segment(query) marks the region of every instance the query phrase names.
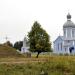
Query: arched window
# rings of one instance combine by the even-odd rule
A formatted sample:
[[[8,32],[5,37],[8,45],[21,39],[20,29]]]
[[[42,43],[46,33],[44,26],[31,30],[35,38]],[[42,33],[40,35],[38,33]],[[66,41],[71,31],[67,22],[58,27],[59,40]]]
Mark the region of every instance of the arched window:
[[[75,29],[72,29],[72,37],[75,37]]]
[[[62,49],[62,42],[61,44],[61,51]]]
[[[66,38],[66,29],[64,29],[64,35]]]
[[[58,44],[58,51],[59,49],[59,42]]]
[[[65,47],[65,51],[66,53],[66,49]]]
[[[74,30],[72,30],[72,37],[74,37]]]

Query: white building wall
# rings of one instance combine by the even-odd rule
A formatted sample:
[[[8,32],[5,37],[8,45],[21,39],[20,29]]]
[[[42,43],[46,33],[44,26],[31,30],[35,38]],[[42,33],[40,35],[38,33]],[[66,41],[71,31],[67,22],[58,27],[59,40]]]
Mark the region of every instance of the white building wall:
[[[62,41],[61,37],[58,37],[56,41],[54,43],[54,51],[53,52],[58,54],[63,53],[64,53],[63,46],[63,39]]]
[[[29,47],[27,45],[27,41],[26,36],[23,41],[23,45],[21,49],[21,53],[24,53],[29,52]]]

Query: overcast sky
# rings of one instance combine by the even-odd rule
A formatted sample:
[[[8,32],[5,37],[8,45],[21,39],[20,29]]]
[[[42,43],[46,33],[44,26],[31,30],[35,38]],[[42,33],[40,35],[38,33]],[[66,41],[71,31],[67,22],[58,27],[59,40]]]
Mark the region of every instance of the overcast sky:
[[[63,35],[63,27],[62,29],[63,24],[67,21],[66,16],[68,13],[69,12],[72,16],[72,21],[75,22],[75,1],[73,0],[0,0],[0,43],[2,43],[6,41],[5,39],[6,35],[13,44],[14,42],[19,40],[23,40],[24,36],[27,35],[27,34],[30,30],[34,22],[37,21],[40,23],[44,30],[45,29],[47,31],[51,38],[50,37],[52,43],[57,37],[58,36],[60,35],[58,34]]]

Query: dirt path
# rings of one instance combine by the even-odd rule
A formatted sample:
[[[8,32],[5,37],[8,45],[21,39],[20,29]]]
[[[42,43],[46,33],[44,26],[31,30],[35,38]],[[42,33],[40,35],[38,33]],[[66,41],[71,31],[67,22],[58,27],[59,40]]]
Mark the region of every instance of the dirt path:
[[[0,64],[19,64],[30,63],[34,63],[43,62],[47,62],[45,61],[18,61],[20,62],[16,61],[10,62],[4,61],[6,62],[0,62]]]

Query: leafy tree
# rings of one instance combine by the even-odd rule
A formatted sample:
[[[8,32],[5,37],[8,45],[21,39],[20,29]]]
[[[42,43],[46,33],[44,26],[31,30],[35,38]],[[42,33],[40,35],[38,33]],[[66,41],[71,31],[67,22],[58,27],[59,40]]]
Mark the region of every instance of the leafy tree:
[[[21,48],[23,45],[23,41],[17,41],[16,43],[15,41],[14,48],[15,48],[19,50],[21,50]]]
[[[11,47],[13,47],[13,44],[9,41],[8,41],[3,44]]]
[[[49,37],[49,36],[46,31],[42,28],[40,24],[36,21],[35,23],[34,21],[34,23],[31,30],[28,34],[28,36],[29,40],[28,38],[30,45],[30,49],[28,49],[32,52],[38,52],[36,57],[38,58],[39,54],[42,52],[47,52],[51,51],[51,43]]]

